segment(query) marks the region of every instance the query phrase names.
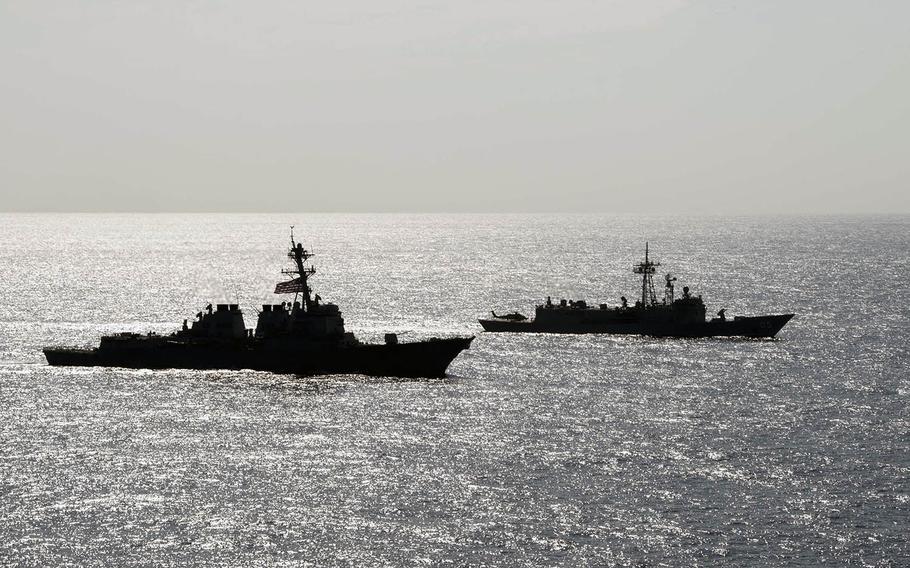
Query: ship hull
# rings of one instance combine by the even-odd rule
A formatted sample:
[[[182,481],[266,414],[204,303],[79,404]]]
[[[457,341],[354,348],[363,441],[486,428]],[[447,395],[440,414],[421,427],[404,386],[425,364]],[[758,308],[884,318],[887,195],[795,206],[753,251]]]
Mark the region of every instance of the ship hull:
[[[449,365],[462,350],[469,348],[473,337],[466,338],[432,339],[424,341],[395,344],[364,344],[351,346],[321,345],[293,349],[252,346],[245,342],[190,343],[180,342],[149,342],[148,346],[140,342],[124,349],[98,349],[46,348],[44,353],[49,364],[55,366],[79,366],[120,367],[142,369],[252,370],[301,375],[358,374],[374,376],[410,378],[425,378],[443,377]]]
[[[558,321],[540,322],[536,320],[521,322],[508,321],[499,319],[484,319],[478,320],[486,332],[535,333],[644,335],[662,337],[734,337],[773,338],[793,316],[793,314],[763,316],[741,317],[730,320],[715,320],[700,322],[683,323],[663,322],[607,322],[570,320],[562,322]]]

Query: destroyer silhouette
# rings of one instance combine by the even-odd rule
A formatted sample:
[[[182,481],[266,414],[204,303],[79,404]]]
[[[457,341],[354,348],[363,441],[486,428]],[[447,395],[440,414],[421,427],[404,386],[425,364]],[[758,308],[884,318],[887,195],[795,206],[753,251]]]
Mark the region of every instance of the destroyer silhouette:
[[[614,308],[602,303],[597,307],[588,307],[585,301],[562,301],[555,305],[548,296],[545,303],[536,307],[534,319],[529,320],[517,312],[502,316],[478,320],[485,330],[491,332],[577,333],[633,334],[670,337],[692,337],[737,336],[757,338],[773,338],[795,314],[789,314],[726,318],[726,309],[721,309],[713,319],[706,320],[706,308],[701,296],[692,295],[688,287],[684,287],[680,298],[675,295],[675,278],[666,274],[664,296],[659,302],[654,288],[653,277],[659,264],[650,260],[647,242],[644,261],[632,268],[634,273],[642,276],[641,298],[631,307],[625,297],[621,297],[621,305]]]
[[[473,336],[399,343],[396,334],[385,334],[385,344],[364,344],[344,328],[344,320],[338,307],[331,303],[322,303],[318,293],[314,296],[308,280],[315,274],[315,268],[304,264],[313,256],[294,237],[292,227],[289,257],[293,262],[293,268],[281,272],[294,278],[276,285],[275,294],[294,294],[294,301],[263,305],[254,331],[245,327],[242,311],[237,304],[218,304],[213,311],[211,304],[190,324],[184,319],[183,329],[168,335],[123,333],[102,337],[98,347],[89,349],[48,347],[43,351],[50,365],[123,367],[134,368],[245,369],[305,375],[338,374],[359,374],[396,377],[442,377],[452,360],[472,343]]]

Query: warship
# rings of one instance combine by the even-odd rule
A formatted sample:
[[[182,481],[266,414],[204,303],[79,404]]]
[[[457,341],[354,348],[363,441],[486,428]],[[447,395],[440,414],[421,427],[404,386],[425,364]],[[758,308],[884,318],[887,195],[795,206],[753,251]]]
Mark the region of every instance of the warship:
[[[620,306],[601,305],[589,307],[585,301],[562,300],[556,305],[548,296],[544,304],[536,306],[534,319],[530,319],[517,312],[498,316],[493,312],[493,318],[478,320],[485,331],[494,332],[634,334],[664,337],[709,337],[722,336],[760,338],[773,338],[795,314],[787,314],[728,318],[725,309],[718,310],[716,318],[706,319],[706,308],[701,295],[694,296],[687,286],[683,287],[681,297],[676,297],[674,284],[677,279],[670,274],[666,274],[664,296],[659,302],[652,279],[660,264],[651,260],[646,242],[644,261],[633,267],[633,272],[641,276],[641,298],[632,305],[622,296]]]
[[[190,323],[184,320],[182,329],[168,335],[123,333],[102,337],[97,348],[48,347],[43,350],[49,364],[57,366],[93,366],[156,369],[170,368],[193,369],[245,369],[300,375],[355,374],[408,378],[443,377],[451,361],[463,350],[468,348],[475,337],[434,338],[410,342],[399,342],[396,333],[386,333],[384,343],[363,343],[344,328],[344,320],[337,305],[323,302],[319,294],[314,294],[308,281],[315,273],[315,266],[305,264],[314,255],[294,239],[292,226],[289,256],[294,266],[281,272],[293,279],[276,284],[275,294],[294,294],[293,301],[263,305],[255,329],[246,329],[242,312],[237,304],[210,304]]]

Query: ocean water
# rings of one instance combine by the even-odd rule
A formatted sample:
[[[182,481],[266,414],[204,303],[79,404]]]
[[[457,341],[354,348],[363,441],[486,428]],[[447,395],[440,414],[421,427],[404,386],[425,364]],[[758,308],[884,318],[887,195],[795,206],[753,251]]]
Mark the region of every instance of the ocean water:
[[[0,215],[0,565],[217,566],[711,566],[910,566],[910,283],[910,217],[676,217],[435,215],[54,215]],[[146,371],[47,367],[39,350],[48,344],[92,345],[105,332],[173,330],[211,301],[241,302],[253,327],[256,304],[275,301],[270,289],[282,278],[289,224],[316,254],[316,291],[343,309],[348,329],[372,341],[393,330],[403,339],[477,333],[473,347],[456,358],[446,379],[401,381],[349,376],[302,378],[251,372]],[[620,295],[634,296],[637,284],[630,267],[640,259],[646,239],[661,266],[705,298],[711,313],[724,306],[728,314],[797,313],[775,340],[681,340],[634,337],[485,334],[475,322],[492,309],[530,311],[545,295],[617,303]]]

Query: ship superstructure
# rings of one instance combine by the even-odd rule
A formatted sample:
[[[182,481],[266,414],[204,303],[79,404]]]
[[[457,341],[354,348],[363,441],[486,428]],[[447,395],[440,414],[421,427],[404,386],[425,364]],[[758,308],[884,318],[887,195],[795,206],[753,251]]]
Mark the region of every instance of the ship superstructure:
[[[337,305],[330,303],[322,303],[320,295],[314,293],[309,284],[309,278],[316,274],[315,266],[306,264],[314,255],[295,240],[292,227],[291,234],[291,245],[287,255],[292,262],[292,268],[282,270],[282,274],[295,277],[288,281],[278,283],[273,293],[281,295],[293,295],[293,300],[279,304],[264,304],[258,318],[254,336],[259,339],[288,338],[311,341],[338,341],[353,345],[358,343],[353,333],[345,333],[344,320]]]

